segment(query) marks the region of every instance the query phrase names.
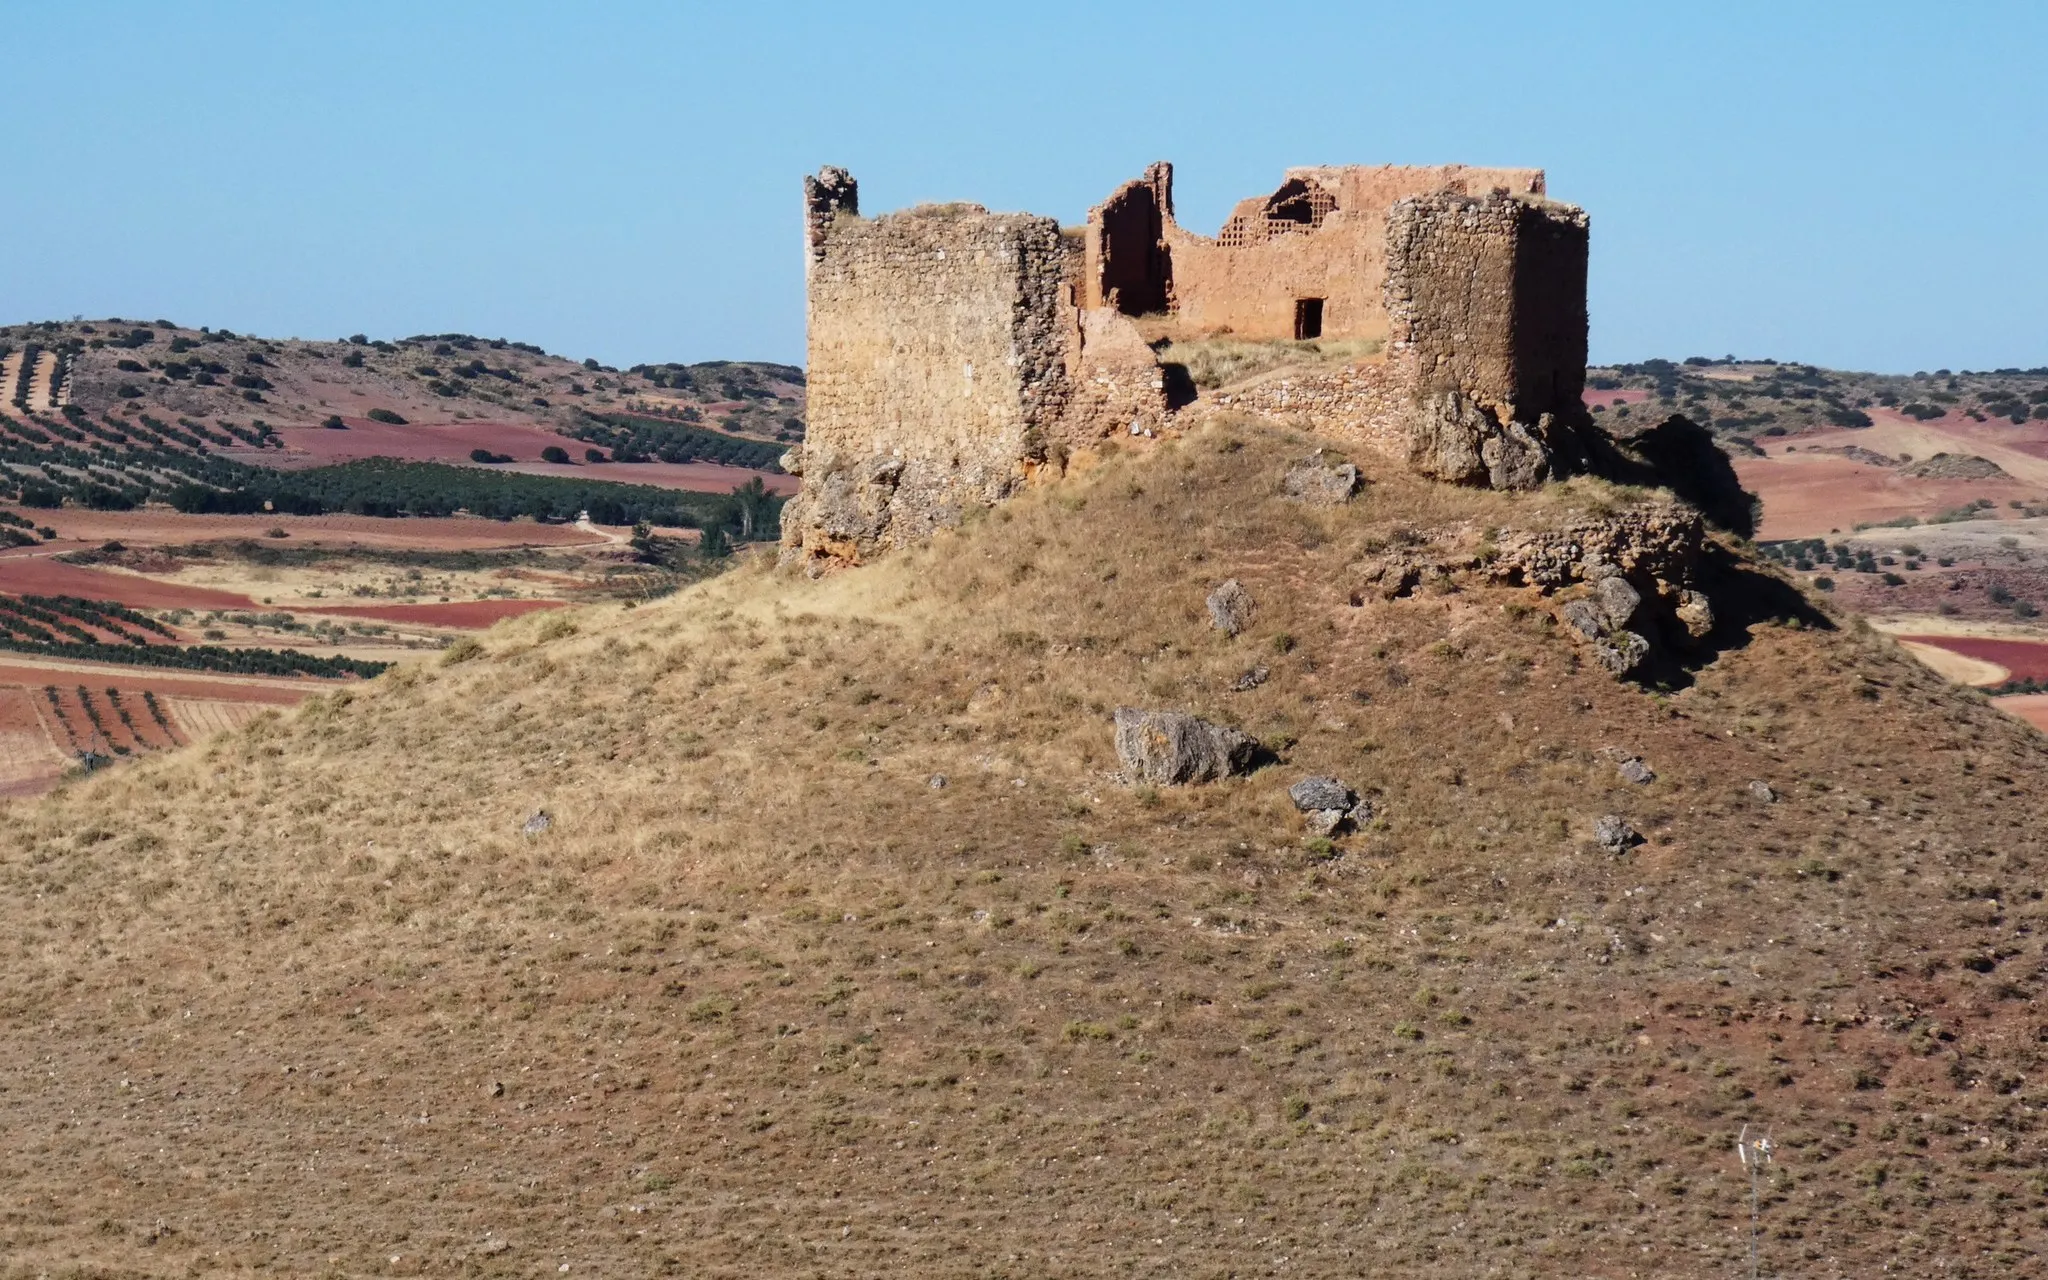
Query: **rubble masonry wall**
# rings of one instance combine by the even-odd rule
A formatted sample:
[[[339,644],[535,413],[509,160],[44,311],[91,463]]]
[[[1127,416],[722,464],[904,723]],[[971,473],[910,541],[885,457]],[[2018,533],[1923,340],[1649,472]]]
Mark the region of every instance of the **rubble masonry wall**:
[[[1053,219],[955,205],[924,207],[867,220],[841,211],[810,223],[808,275],[808,409],[806,441],[792,461],[804,478],[804,490],[784,514],[786,552],[858,559],[883,547],[921,541],[935,529],[958,521],[965,506],[986,506],[1006,496],[1021,479],[1021,465],[1063,421],[1071,389],[1067,364],[1072,344],[1070,247]]]

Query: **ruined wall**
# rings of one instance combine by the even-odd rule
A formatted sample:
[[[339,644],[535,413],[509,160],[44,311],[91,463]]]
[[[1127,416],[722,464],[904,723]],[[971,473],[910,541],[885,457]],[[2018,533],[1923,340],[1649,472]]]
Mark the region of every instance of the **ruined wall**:
[[[1281,370],[1204,398],[1204,408],[1217,413],[1250,415],[1304,428],[1372,451],[1400,463],[1407,461],[1413,394],[1398,368],[1383,361],[1366,361],[1330,368]]]
[[[1581,397],[1586,346],[1585,273],[1588,228],[1584,212],[1570,206],[1500,194],[1477,197],[1437,194],[1397,202],[1388,219],[1386,297],[1390,320],[1388,360],[1413,393],[1410,463],[1423,474],[1458,482],[1522,489],[1571,468],[1582,451],[1576,436],[1586,419]]]
[[[1084,235],[1084,266],[1080,280],[1079,305],[1086,309],[1105,309],[1132,316],[1163,312],[1171,306],[1171,262],[1164,240],[1165,225],[1172,219],[1171,166],[1162,162],[1149,166],[1141,178],[1125,183],[1092,212]]]
[[[1451,165],[1434,167],[1360,166],[1290,168],[1276,192],[1240,202],[1215,239],[1189,232],[1171,219],[1170,168],[1165,170],[1167,214],[1162,229],[1172,307],[1187,335],[1227,333],[1248,340],[1280,340],[1296,338],[1296,303],[1303,299],[1321,299],[1321,337],[1340,340],[1385,338],[1390,330],[1384,297],[1388,211],[1401,198],[1432,193],[1541,195],[1545,185],[1540,169],[1482,169]]]
[[[1582,212],[1545,201],[1540,170],[1295,168],[1275,193],[1241,203],[1215,241],[1189,234],[1173,223],[1170,165],[1157,164],[1094,211],[1084,234],[1065,235],[1053,220],[962,205],[927,206],[866,220],[851,175],[829,167],[804,183],[809,339],[808,439],[785,463],[805,484],[783,513],[785,560],[855,562],[888,547],[923,541],[975,508],[997,503],[1033,474],[1112,433],[1149,436],[1208,411],[1268,416],[1399,457],[1420,473],[1458,482],[1522,488],[1574,469],[1582,455],[1586,224]],[[1195,400],[1184,369],[1162,363],[1133,317],[1170,309],[1180,335],[1293,339],[1303,299],[1317,301],[1322,338],[1387,338],[1384,355],[1339,368],[1290,369]]]
[[[803,491],[783,512],[785,558],[859,559],[885,547],[921,541],[964,513],[1008,495],[1066,418],[1074,327],[1069,243],[1051,218],[993,213],[971,205],[931,206],[864,220],[850,210],[851,179],[830,170],[806,183],[808,271],[808,407],[806,443],[788,461],[804,479]]]

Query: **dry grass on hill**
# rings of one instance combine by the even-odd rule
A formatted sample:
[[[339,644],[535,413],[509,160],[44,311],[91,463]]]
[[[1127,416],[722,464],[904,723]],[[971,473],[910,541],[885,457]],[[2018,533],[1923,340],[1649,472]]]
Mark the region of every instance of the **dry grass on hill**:
[[[1191,382],[1201,390],[1214,390],[1281,369],[1318,369],[1375,360],[1382,356],[1385,342],[1379,338],[1289,340],[1250,340],[1224,335],[1181,338],[1178,319],[1169,315],[1150,315],[1136,318],[1141,335],[1159,351],[1160,359],[1186,367]]]
[[[1352,568],[1369,547],[1400,538],[1454,542],[1637,496],[1586,483],[1523,496],[1459,492],[1388,474],[1338,513],[1282,503],[1276,481],[1303,442],[1250,430],[1172,442],[1030,493],[928,550],[814,582],[748,569],[652,605],[522,618],[439,660],[0,815],[0,1115],[11,1149],[0,1207],[0,1275],[334,1274],[1043,1275],[1728,1275],[1746,1254],[1747,1198],[1730,1146],[1743,1122],[1767,1127],[1782,1147],[1764,1199],[1766,1268],[1809,1276],[2010,1275],[2029,1266],[2043,1226],[2040,831],[2048,788],[2041,739],[1868,633],[1760,622],[1681,693],[1648,695],[1584,668],[1530,592],[1484,586],[1351,606]],[[1117,703],[1183,706],[1244,725],[1286,762],[1216,788],[1150,793],[1116,785],[1108,715]],[[1329,771],[1372,793],[1382,817],[1327,858],[1305,840],[1284,787]],[[1205,626],[1203,593],[1231,575],[1259,601],[1253,629],[1233,642]],[[1622,813],[1651,839],[1618,860],[1588,847],[1594,817]],[[1647,787],[1616,778],[1620,750],[1656,769]],[[1226,690],[1251,665],[1272,673],[1250,693]]]

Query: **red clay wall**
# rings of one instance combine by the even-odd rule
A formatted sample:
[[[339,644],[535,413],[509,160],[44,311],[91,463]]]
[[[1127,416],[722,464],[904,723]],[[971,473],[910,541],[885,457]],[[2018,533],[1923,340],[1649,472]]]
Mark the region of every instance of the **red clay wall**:
[[[1171,308],[1187,336],[1226,333],[1253,341],[1295,338],[1296,304],[1300,299],[1322,299],[1322,337],[1333,339],[1375,339],[1389,336],[1383,290],[1386,272],[1386,216],[1393,203],[1406,197],[1434,193],[1542,195],[1545,181],[1541,170],[1472,168],[1458,165],[1430,167],[1306,167],[1289,169],[1278,192],[1240,202],[1215,239],[1191,233],[1172,220],[1171,167],[1156,164],[1143,179],[1127,184],[1090,215],[1082,306],[1107,306],[1111,288],[1119,291],[1125,313]],[[1159,215],[1159,253],[1147,258],[1145,236],[1155,209]],[[1131,304],[1141,296],[1145,304],[1163,300],[1168,307]]]

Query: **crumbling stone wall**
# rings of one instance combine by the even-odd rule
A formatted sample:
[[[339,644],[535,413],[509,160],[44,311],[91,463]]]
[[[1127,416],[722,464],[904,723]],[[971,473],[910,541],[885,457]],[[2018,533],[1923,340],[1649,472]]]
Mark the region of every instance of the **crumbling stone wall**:
[[[1123,184],[1091,213],[1084,237],[1084,263],[1080,304],[1084,309],[1104,309],[1133,316],[1167,311],[1171,305],[1171,258],[1164,238],[1166,225],[1172,221],[1172,165],[1162,162],[1149,166],[1142,177]]]
[[[1276,192],[1239,202],[1214,239],[1191,232],[1173,221],[1172,167],[1161,162],[1090,212],[1082,306],[1115,308],[1129,315],[1171,310],[1187,334],[1223,334],[1254,341],[1295,339],[1298,302],[1309,298],[1320,303],[1320,336],[1335,339],[1383,339],[1390,325],[1383,289],[1387,267],[1387,215],[1398,200],[1431,194],[1542,196],[1545,180],[1541,170],[1384,166],[1299,167],[1289,169]]]
[[[883,548],[923,540],[973,506],[987,506],[1010,493],[1064,422],[1071,390],[1069,367],[1073,336],[1070,246],[1052,218],[992,213],[976,205],[929,206],[866,220],[858,216],[850,177],[831,170],[806,183],[808,260],[808,414],[806,442],[787,460],[805,484],[783,513],[785,558],[857,561]]]
[[[1480,197],[1439,194],[1402,199],[1391,211],[1387,230],[1389,266],[1386,289],[1391,325],[1388,359],[1399,381],[1412,389],[1410,464],[1421,473],[1456,482],[1525,489],[1575,465],[1585,453],[1577,434],[1587,425],[1582,398],[1586,348],[1585,281],[1588,224],[1582,211],[1569,206],[1496,194]]]
[[[852,175],[831,167],[805,181],[810,393],[807,441],[785,461],[806,483],[783,514],[786,559],[857,561],[883,548],[921,540],[1111,432],[1149,435],[1218,409],[1270,416],[1396,455],[1420,473],[1462,483],[1525,488],[1583,464],[1586,222],[1581,211],[1546,201],[1540,170],[1362,167],[1291,169],[1278,191],[1240,203],[1216,239],[1193,235],[1174,222],[1171,167],[1160,163],[1117,190],[1075,235],[1046,218],[947,204],[863,219]],[[1176,336],[1289,340],[1311,320],[1319,338],[1384,338],[1380,354],[1343,368],[1292,369],[1197,400],[1132,317],[1162,314]]]

